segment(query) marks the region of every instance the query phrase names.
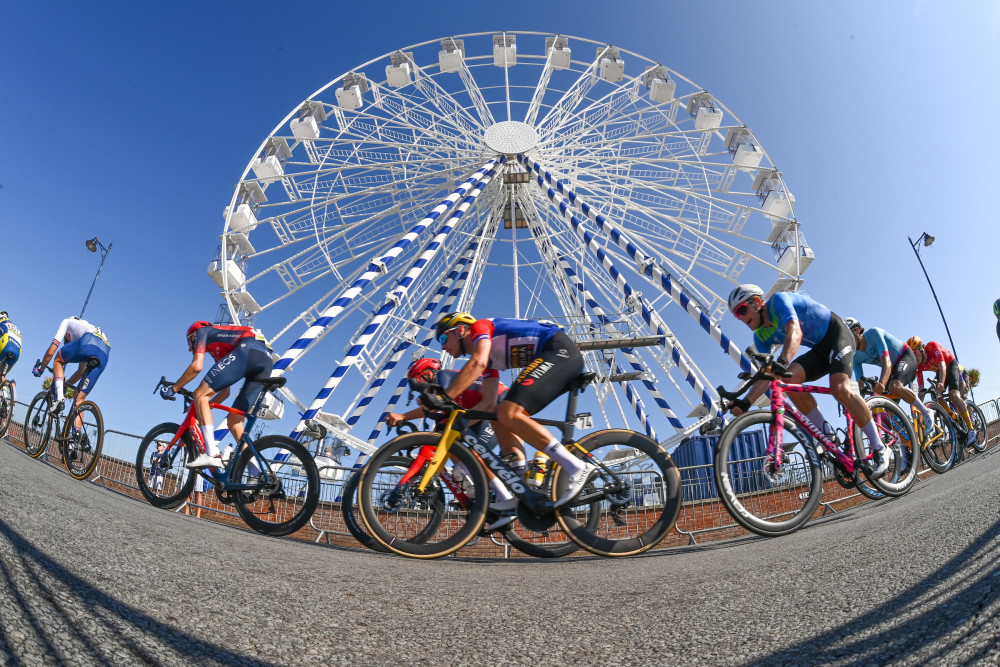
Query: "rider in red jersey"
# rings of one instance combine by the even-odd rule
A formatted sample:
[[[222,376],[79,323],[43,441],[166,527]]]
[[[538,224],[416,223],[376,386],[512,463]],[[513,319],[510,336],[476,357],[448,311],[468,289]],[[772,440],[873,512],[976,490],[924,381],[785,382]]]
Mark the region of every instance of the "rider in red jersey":
[[[206,351],[216,362],[193,393],[197,416],[205,440],[206,452],[187,464],[188,468],[222,467],[223,463],[214,434],[213,418],[209,403],[224,401],[229,395],[229,387],[245,377],[245,382],[233,403],[233,407],[244,412],[248,411],[264,387],[257,379],[270,377],[273,361],[265,343],[252,328],[240,326],[214,325],[200,320],[188,328],[187,337],[189,348],[193,355],[192,362],[175,384],[161,387],[161,397],[169,399],[202,371]],[[230,412],[226,423],[238,443],[242,436],[244,416]]]
[[[960,393],[962,385],[961,370],[959,365],[953,354],[941,344],[935,341],[930,341],[924,344],[918,336],[914,336],[909,339],[908,344],[914,351],[918,364],[917,369],[917,378],[920,388],[924,387],[923,372],[928,371],[936,372],[937,376],[936,392],[939,397],[943,396],[946,389],[952,405],[960,414],[967,433],[966,438],[970,444],[976,437],[975,429],[972,423],[968,408]]]

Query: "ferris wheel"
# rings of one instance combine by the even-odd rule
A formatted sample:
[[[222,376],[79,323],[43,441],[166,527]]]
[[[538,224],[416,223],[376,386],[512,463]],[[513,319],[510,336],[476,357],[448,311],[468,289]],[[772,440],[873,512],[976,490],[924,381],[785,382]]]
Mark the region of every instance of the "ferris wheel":
[[[813,256],[793,212],[794,198],[753,132],[716,96],[665,65],[613,45],[563,35],[501,31],[426,41],[370,60],[336,78],[293,108],[253,154],[225,211],[221,245],[208,271],[222,290],[229,319],[261,330],[277,354],[276,373],[289,373],[288,397],[303,414],[297,434],[318,422],[361,450],[370,452],[385,410],[400,401],[410,359],[441,354],[431,343],[433,325],[440,313],[465,310],[479,316],[554,320],[583,345],[588,369],[597,373],[598,418],[621,427],[623,420],[669,445],[718,413],[715,393],[698,360],[721,351],[746,369],[750,362],[722,330],[727,296],[736,282],[755,282],[771,292],[797,289]]]

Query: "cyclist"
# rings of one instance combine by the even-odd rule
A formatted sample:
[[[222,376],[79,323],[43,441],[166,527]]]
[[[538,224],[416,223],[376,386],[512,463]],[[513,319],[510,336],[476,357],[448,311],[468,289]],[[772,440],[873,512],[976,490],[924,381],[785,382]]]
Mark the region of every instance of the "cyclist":
[[[871,475],[876,479],[885,473],[890,461],[868,407],[851,382],[852,366],[855,351],[854,336],[843,320],[824,305],[802,294],[779,291],[765,302],[762,289],[756,285],[744,284],[732,289],[727,302],[733,315],[754,331],[754,344],[760,352],[770,352],[773,345],[782,345],[781,351],[767,370],[776,377],[787,371],[792,375],[784,381],[794,384],[815,381],[829,374],[831,394],[851,415],[872,444],[878,462]],[[789,393],[790,400],[817,428],[832,436],[836,431],[826,421],[811,393]],[[768,388],[769,382],[761,380],[753,386],[745,400],[752,405]],[[810,350],[792,361],[802,344],[810,346]],[[731,409],[734,415],[742,414],[742,409],[735,406]]]
[[[997,316],[996,332],[999,340],[1000,338],[1000,299],[997,299],[993,305],[993,311],[996,318]]]
[[[6,375],[13,367],[19,358],[21,347],[21,332],[9,319],[7,311],[0,311],[0,384],[6,380]]]
[[[444,351],[456,358],[467,355],[471,356],[445,391],[454,399],[469,387],[487,370],[523,369],[514,381],[504,400],[499,402],[494,428],[501,445],[516,448],[513,442],[518,437],[551,458],[569,474],[567,490],[553,505],[560,508],[577,496],[598,467],[574,457],[547,429],[531,418],[561,393],[566,383],[575,378],[583,371],[583,359],[576,345],[561,328],[551,322],[504,318],[478,319],[467,313],[457,312],[444,315],[436,324],[436,336]]]
[[[863,376],[862,363],[881,367],[880,376],[875,386],[875,392],[882,394],[892,394],[901,398],[910,405],[918,409],[928,427],[928,438],[933,438],[937,427],[934,423],[933,416],[917,395],[909,386],[916,377],[917,363],[913,350],[907,345],[883,329],[876,327],[866,329],[854,318],[848,317],[843,319],[854,336],[856,347],[853,363],[853,371],[860,387]]]
[[[918,363],[917,370],[917,377],[919,388],[924,389],[923,372],[928,371],[933,371],[937,374],[936,381],[936,392],[939,398],[943,396],[946,389],[952,405],[960,415],[963,422],[962,426],[966,432],[967,444],[971,444],[977,436],[966,404],[961,395],[962,381],[960,367],[953,354],[941,344],[935,341],[923,343],[919,336],[912,336],[907,343],[914,351]]]
[[[506,394],[508,388],[499,382],[499,372],[494,369],[488,369],[455,399],[458,405],[468,410],[493,411]],[[406,377],[427,383],[436,383],[447,388],[458,375],[458,371],[441,368],[440,360],[431,358],[422,358],[412,362]],[[487,467],[486,472],[497,500],[490,507],[501,513],[499,519],[487,526],[487,530],[499,528],[513,521],[514,515],[506,511],[516,509],[517,500]],[[525,466],[523,444],[515,438],[513,447],[509,441],[500,444],[501,454],[515,472],[523,474]],[[491,450],[497,446],[498,439],[491,423],[483,421],[473,425],[472,429],[481,444]],[[390,427],[401,422],[421,418],[425,411],[420,405],[405,413],[389,413],[385,421]],[[457,480],[461,482],[467,472],[461,466],[455,470]]]
[[[78,367],[69,380],[70,384],[78,384],[74,400],[74,407],[79,406],[92,391],[107,366],[110,354],[110,343],[101,329],[86,321],[75,316],[62,321],[49,347],[41,360],[37,362],[32,372],[35,377],[40,377],[49,361],[52,360],[53,374],[53,381],[56,403],[53,407],[54,412],[62,412],[64,408],[64,387],[65,367],[66,363],[79,363]],[[82,418],[78,418],[75,427],[80,428]],[[93,360],[94,364],[88,364],[88,360]]]
[[[264,385],[254,379],[270,377],[273,361],[266,344],[253,328],[241,326],[212,324],[205,321],[197,321],[187,329],[188,346],[193,356],[191,363],[175,384],[162,386],[160,392],[163,399],[169,399],[202,371],[206,352],[216,361],[193,393],[197,417],[205,441],[206,451],[186,465],[192,469],[223,466],[218,444],[214,437],[214,424],[209,402],[222,402],[230,395],[229,387],[242,379],[246,379],[233,403],[234,408],[246,412],[256,400]],[[244,415],[229,413],[226,424],[238,444],[243,434]]]

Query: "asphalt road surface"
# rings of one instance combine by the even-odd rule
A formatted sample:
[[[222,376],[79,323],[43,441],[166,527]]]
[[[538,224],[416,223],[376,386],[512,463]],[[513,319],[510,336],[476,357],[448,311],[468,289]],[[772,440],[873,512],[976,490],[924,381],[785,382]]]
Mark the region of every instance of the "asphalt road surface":
[[[4,443],[0,445],[0,664],[221,664],[357,664],[484,665],[517,664],[851,665],[996,664],[1000,656],[1000,521],[999,447],[942,476],[931,476],[903,498],[871,503],[817,520],[795,534],[775,539],[749,538],[616,560],[587,557],[558,561],[445,559],[427,562],[258,535],[162,510],[78,481]]]

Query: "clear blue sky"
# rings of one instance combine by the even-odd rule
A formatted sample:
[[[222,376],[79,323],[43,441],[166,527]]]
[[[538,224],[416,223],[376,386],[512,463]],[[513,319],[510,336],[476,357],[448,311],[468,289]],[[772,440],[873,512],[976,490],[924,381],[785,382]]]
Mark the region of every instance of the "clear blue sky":
[[[194,2],[148,3],[4,3],[0,51],[0,223],[3,231],[5,287],[0,302],[25,334],[25,351],[13,374],[23,400],[39,386],[29,373],[62,318],[79,313],[99,261],[83,244],[94,235],[113,246],[86,315],[106,330],[113,345],[112,361],[95,394],[111,426],[136,433],[177,416],[175,404],[165,404],[150,393],[159,376],[176,377],[188,362],[183,330],[194,319],[214,319],[221,298],[204,269],[214,253],[233,186],[260,143],[298,102],[352,67],[409,44],[470,32],[509,30],[550,31],[605,41],[660,61],[710,90],[735,111],[763,143],[797,199],[796,214],[818,258],[806,274],[806,291],[838,311],[903,336],[948,340],[928,288],[906,239],[927,231],[938,240],[922,252],[964,364],[981,368],[984,379],[979,399],[1000,395],[1000,349],[990,305],[1000,294],[996,264],[997,166],[992,115],[1000,104],[995,66],[1000,62],[1000,1],[960,4],[920,2],[763,3],[723,2],[598,2],[509,4]],[[713,384],[733,384],[732,364],[707,367]],[[727,330],[740,341],[750,336],[731,318]]]

